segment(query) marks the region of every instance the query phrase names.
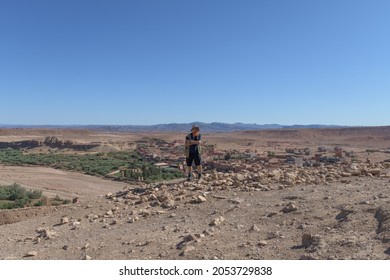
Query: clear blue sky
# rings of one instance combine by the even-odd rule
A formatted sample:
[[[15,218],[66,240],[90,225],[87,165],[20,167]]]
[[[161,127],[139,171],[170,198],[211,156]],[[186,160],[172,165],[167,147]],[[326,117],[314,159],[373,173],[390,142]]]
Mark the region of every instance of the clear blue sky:
[[[0,0],[0,124],[149,124],[192,121],[297,124],[390,125],[390,1],[386,0],[271,0],[82,0]]]

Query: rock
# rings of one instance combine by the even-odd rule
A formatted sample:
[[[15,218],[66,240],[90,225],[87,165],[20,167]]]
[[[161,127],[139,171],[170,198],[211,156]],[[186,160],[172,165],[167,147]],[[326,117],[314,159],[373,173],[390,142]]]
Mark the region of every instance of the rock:
[[[86,255],[85,256],[83,259],[84,260],[92,260],[92,258],[90,256]]]
[[[284,173],[284,176],[285,180],[289,180],[294,181],[297,179],[298,175],[296,172],[290,171],[288,171]]]
[[[142,217],[147,217],[151,216],[151,212],[144,210],[142,213]]]
[[[206,183],[204,179],[202,178],[201,177],[198,181],[198,184],[205,184]]]
[[[41,242],[41,238],[39,237],[37,237],[33,239],[33,244],[39,244]]]
[[[138,202],[137,200],[136,204],[141,204],[149,201],[149,198],[145,195],[141,196],[140,195]]]
[[[149,240],[146,240],[148,241],[138,243],[136,246],[139,247],[144,247],[149,245],[153,242]]]
[[[346,222],[350,220],[348,216],[349,214],[350,216],[350,214],[355,212],[354,210],[344,209],[342,209],[340,213],[336,216],[336,219],[342,222]]]
[[[184,247],[184,249],[180,254],[180,256],[184,256],[188,253],[195,250],[195,247],[191,245],[188,245]]]
[[[196,202],[198,203],[202,203],[206,202],[206,198],[204,196],[200,195],[198,197],[197,195]]]
[[[281,170],[277,169],[273,170],[268,172],[268,177],[270,177],[276,180],[279,180],[281,176]]]
[[[268,245],[268,242],[264,240],[260,240],[262,241],[259,241],[258,246],[260,247],[264,247],[264,246]]]
[[[163,203],[173,199],[172,195],[166,192],[164,192],[164,193],[158,196],[157,198],[160,203]]]
[[[195,241],[196,240],[196,236],[194,235],[188,235],[184,237],[183,240],[185,242]]]
[[[245,200],[246,199],[237,198],[233,198],[235,199],[231,199],[228,201],[234,204],[240,204],[244,202]]]
[[[203,233],[205,236],[214,236],[214,234],[213,230],[204,230]]]
[[[346,184],[351,184],[352,181],[348,179],[344,179],[346,178],[342,179],[341,178],[340,182]]]
[[[113,197],[113,194],[110,192],[106,194],[106,198],[109,199]]]
[[[29,257],[33,257],[38,255],[39,254],[35,251],[30,251],[24,256]]]
[[[241,182],[245,180],[245,179],[244,175],[237,173],[236,175],[235,173],[235,178],[236,180]]]
[[[77,226],[81,224],[80,222],[76,221],[72,221],[70,224],[70,226],[74,227],[72,228],[77,228]]]
[[[343,177],[351,177],[352,175],[352,173],[344,172],[342,172],[339,174]]]
[[[360,171],[359,165],[357,163],[353,163],[349,165],[347,169],[347,173],[348,172],[352,173]]]
[[[168,199],[168,200],[162,203],[161,206],[162,208],[166,209],[171,208],[175,206],[175,201],[172,199]]]
[[[89,222],[95,222],[99,217],[99,216],[91,214],[89,214],[85,216],[86,220],[87,218]]]
[[[261,178],[259,181],[260,184],[263,185],[267,185],[271,182],[269,180],[265,178]]]
[[[48,228],[39,228],[37,231],[39,239],[40,238],[48,239],[52,239],[57,236],[59,235],[55,232],[56,231],[51,230]]]
[[[197,238],[204,238],[205,236],[205,234],[201,233],[203,234],[200,234],[198,233],[193,235]]]
[[[250,229],[250,231],[252,231],[259,232],[260,230],[256,225],[252,225]]]
[[[269,232],[267,235],[267,239],[273,239],[281,237],[280,232],[278,231],[274,232]]]
[[[69,222],[69,218],[67,217],[62,217],[60,221],[61,226],[62,225],[70,223]]]
[[[297,228],[302,230],[306,228],[307,226],[305,224],[301,224],[298,226],[299,227]]]
[[[318,246],[320,244],[321,238],[319,235],[314,235],[305,233],[302,237],[302,246],[305,246],[303,247],[308,248],[312,246]]]
[[[378,167],[377,169],[373,169],[367,170],[367,173],[372,175],[375,176],[379,176],[381,173],[381,171]]]
[[[379,223],[377,233],[378,233],[378,237],[383,241],[381,242],[390,242],[390,207],[386,206],[381,206],[377,211],[375,215],[375,217]]]
[[[280,214],[278,213],[280,212],[272,212],[268,214],[267,217],[272,217]]]
[[[294,204],[290,203],[287,206],[282,209],[283,214],[284,213],[288,213],[298,210],[298,209]]]
[[[365,205],[369,205],[370,203],[370,201],[366,200],[368,201],[363,201],[358,204]]]
[[[137,217],[130,218],[128,219],[128,223],[134,223],[138,221],[139,221],[140,218],[136,216]]]
[[[184,248],[186,246],[187,242],[186,241],[182,241],[176,245],[176,249],[180,250]]]
[[[350,247],[354,245],[355,245],[356,241],[354,238],[351,238],[347,239],[340,241],[340,246],[345,246]]]
[[[209,225],[212,226],[218,226],[222,225],[225,221],[225,218],[221,216],[217,218],[212,221]]]

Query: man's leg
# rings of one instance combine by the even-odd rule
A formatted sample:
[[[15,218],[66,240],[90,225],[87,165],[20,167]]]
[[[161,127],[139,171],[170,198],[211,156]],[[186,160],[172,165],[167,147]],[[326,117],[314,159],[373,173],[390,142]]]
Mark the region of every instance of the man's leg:
[[[194,158],[195,164],[197,168],[198,175],[198,179],[200,179],[202,175],[202,168],[201,161],[201,157],[198,153]]]
[[[200,179],[202,175],[202,165],[198,165],[197,167],[198,175],[199,180]]]
[[[187,166],[188,176],[187,175],[187,179],[189,182],[192,178],[192,166]]]
[[[190,181],[192,178],[192,163],[194,159],[193,155],[188,155],[190,156],[186,158],[187,168],[188,175],[187,177],[187,181]]]

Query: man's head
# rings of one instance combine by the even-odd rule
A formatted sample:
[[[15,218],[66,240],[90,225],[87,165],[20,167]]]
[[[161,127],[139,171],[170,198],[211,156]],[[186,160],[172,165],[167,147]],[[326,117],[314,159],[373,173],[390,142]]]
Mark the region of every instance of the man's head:
[[[193,125],[191,131],[194,136],[197,136],[198,135],[200,130],[198,126],[197,125]]]

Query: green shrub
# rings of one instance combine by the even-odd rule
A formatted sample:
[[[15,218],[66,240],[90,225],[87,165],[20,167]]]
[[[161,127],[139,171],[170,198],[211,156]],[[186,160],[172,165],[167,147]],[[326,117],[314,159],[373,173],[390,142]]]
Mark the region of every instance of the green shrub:
[[[4,209],[19,208],[25,207],[26,205],[30,204],[31,200],[39,198],[42,196],[42,191],[36,190],[27,190],[23,187],[18,184],[14,183],[15,184],[4,186],[0,186],[0,200],[6,200],[0,206],[0,208]]]
[[[22,208],[28,204],[29,202],[29,200],[27,196],[22,198],[21,198],[14,201],[13,206],[13,208]]]
[[[271,151],[266,152],[269,154],[267,155],[269,159],[270,158],[274,158],[276,156],[275,152]]]
[[[0,189],[0,200],[9,200],[14,201],[20,199],[27,196],[27,194],[26,189],[21,186],[18,184],[14,183],[14,184],[6,186],[1,186]]]
[[[5,201],[1,202],[0,203],[0,209],[12,209],[13,207],[13,203],[9,202],[3,202]]]
[[[44,201],[40,200],[38,201],[33,205],[36,206],[43,206],[43,202]]]
[[[28,192],[27,190],[27,195],[29,199],[37,199],[41,197],[42,195],[42,191],[38,190],[29,190]]]

